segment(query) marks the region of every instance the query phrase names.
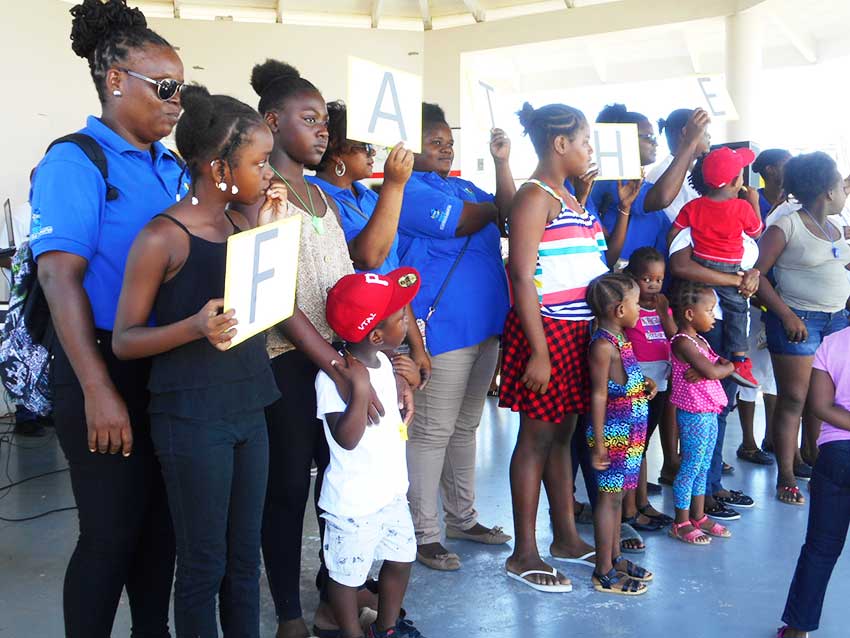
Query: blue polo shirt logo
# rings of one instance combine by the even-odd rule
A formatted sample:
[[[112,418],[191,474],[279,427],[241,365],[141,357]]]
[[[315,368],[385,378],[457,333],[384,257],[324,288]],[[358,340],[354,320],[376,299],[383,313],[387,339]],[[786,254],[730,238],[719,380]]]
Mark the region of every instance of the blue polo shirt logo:
[[[452,208],[452,204],[448,204],[445,210],[436,209],[432,209],[430,214],[431,218],[439,223],[440,230],[444,230],[450,214]]]

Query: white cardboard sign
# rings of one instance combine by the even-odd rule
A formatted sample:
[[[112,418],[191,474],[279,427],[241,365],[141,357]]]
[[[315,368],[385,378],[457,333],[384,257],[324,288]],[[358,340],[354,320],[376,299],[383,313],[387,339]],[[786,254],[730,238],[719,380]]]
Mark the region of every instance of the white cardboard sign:
[[[722,76],[716,75],[711,76],[700,76],[696,77],[696,81],[699,91],[699,95],[703,98],[704,107],[713,120],[719,121],[726,120],[738,120],[739,116],[724,82]]]
[[[233,309],[237,320],[236,335],[232,340],[232,347],[290,317],[294,311],[299,249],[301,232],[301,216],[295,216],[229,236],[227,246],[224,304],[225,310]]]
[[[596,180],[628,180],[641,178],[641,166],[637,124],[616,124],[598,123],[593,125],[593,158],[598,168],[599,172]]]
[[[346,126],[348,139],[390,147],[401,141],[414,152],[421,152],[421,140],[422,78],[414,74],[396,69],[379,65],[359,58],[348,57],[348,84],[346,106]]]

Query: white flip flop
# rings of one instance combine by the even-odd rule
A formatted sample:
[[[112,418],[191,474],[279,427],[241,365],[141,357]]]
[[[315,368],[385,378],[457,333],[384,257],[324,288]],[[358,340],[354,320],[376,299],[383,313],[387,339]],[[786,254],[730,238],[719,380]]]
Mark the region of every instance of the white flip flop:
[[[557,579],[557,569],[553,568],[551,572],[540,570],[529,570],[519,574],[513,573],[506,569],[505,572],[508,577],[512,579],[520,582],[538,591],[554,593],[566,593],[571,592],[573,588],[572,584],[541,585],[527,580],[526,577],[533,574],[550,575]]]
[[[591,557],[595,557],[595,551],[591,551],[579,557],[574,558],[566,557],[561,557],[550,554],[553,559],[565,562],[582,565],[590,567],[595,567],[595,560],[591,560]]]

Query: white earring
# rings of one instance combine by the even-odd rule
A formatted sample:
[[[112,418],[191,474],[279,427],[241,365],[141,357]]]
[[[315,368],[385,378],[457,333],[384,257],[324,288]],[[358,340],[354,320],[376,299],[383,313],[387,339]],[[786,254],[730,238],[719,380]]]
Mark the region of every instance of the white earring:
[[[340,160],[338,160],[335,167],[335,173],[338,177],[342,177],[346,172],[346,165]]]
[[[234,195],[238,193],[239,191],[238,187],[234,184],[233,184],[231,188],[231,193]]]
[[[199,202],[198,198],[194,196],[191,198],[191,202],[193,206],[197,206]]]
[[[222,192],[226,191],[227,187],[226,183],[222,182],[221,181],[218,185],[218,187]]]
[[[120,97],[122,96],[122,92],[120,90],[116,89],[112,91],[112,95],[116,97]]]

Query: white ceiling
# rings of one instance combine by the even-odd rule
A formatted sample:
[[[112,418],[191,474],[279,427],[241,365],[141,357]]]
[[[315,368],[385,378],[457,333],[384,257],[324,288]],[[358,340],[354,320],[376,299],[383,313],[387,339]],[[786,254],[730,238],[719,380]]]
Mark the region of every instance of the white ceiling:
[[[252,22],[285,22],[283,23],[419,30],[446,28],[550,11],[616,2],[621,0],[541,0],[512,2],[508,0],[321,0],[321,2],[298,0],[130,0],[129,4],[139,6],[148,17],[173,17],[181,19],[228,20]],[[79,0],[63,0],[74,4]]]

